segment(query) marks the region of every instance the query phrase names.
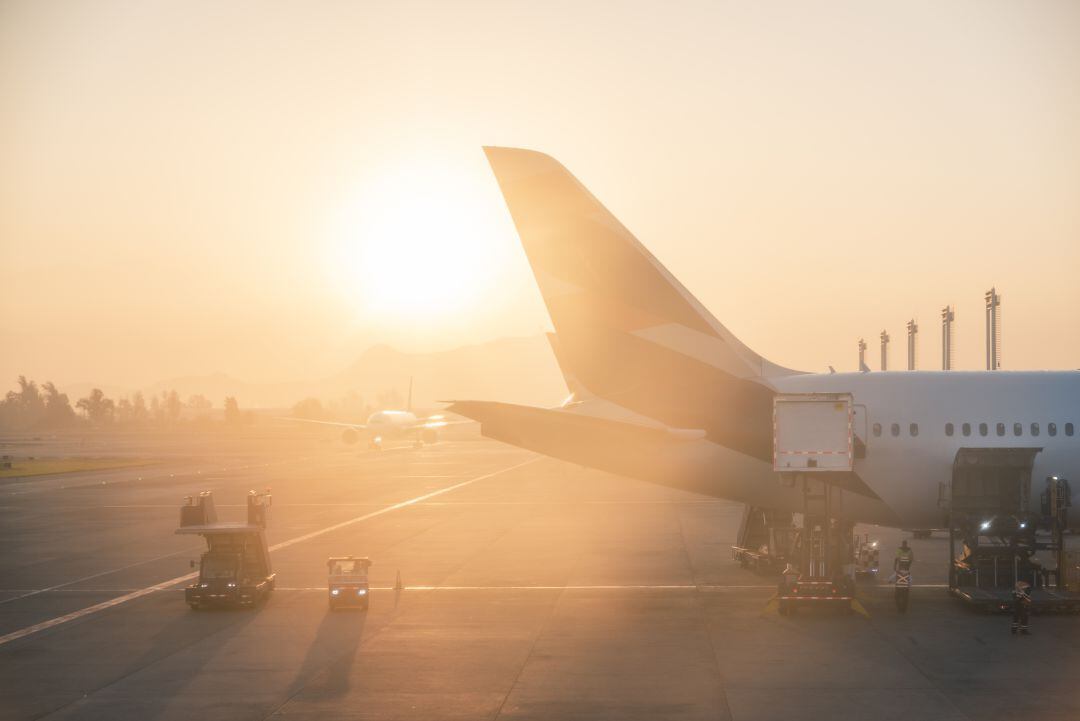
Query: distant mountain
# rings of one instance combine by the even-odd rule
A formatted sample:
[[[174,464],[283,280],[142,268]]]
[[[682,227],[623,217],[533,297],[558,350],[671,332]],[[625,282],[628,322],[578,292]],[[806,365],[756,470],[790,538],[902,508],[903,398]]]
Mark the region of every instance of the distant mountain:
[[[385,345],[376,345],[366,350],[354,364],[342,372],[321,380],[272,383],[251,383],[223,374],[180,377],[158,383],[142,391],[148,396],[175,389],[184,400],[194,394],[202,394],[220,408],[225,396],[235,396],[243,407],[286,408],[307,397],[316,397],[325,403],[338,401],[350,393],[356,393],[372,404],[379,394],[395,390],[404,404],[410,377],[414,378],[414,407],[435,408],[439,400],[467,398],[504,401],[543,406],[555,405],[565,397],[567,390],[545,336],[538,336],[506,338],[434,353],[404,353]]]

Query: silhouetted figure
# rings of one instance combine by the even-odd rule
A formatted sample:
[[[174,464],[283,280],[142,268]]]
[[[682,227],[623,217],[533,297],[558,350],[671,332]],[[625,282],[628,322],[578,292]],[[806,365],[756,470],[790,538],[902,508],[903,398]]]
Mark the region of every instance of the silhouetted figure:
[[[1029,612],[1032,600],[1029,590],[1031,585],[1026,582],[1020,581],[1016,583],[1013,593],[1013,617],[1011,629],[1012,634],[1016,634],[1029,635]]]

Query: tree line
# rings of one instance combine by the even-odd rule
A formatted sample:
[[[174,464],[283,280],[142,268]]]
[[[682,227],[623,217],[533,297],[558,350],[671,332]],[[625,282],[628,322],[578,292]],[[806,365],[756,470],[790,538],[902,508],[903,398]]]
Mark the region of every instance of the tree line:
[[[191,395],[185,403],[174,389],[147,398],[142,392],[136,392],[129,397],[109,398],[100,388],[95,388],[85,397],[77,399],[73,406],[67,394],[62,392],[51,381],[40,384],[20,374],[17,383],[17,389],[9,391],[0,402],[0,430],[11,431],[58,429],[82,426],[171,427],[180,423],[186,409],[205,417],[213,407],[212,402],[200,394]],[[236,397],[224,398],[223,411],[224,422],[229,425],[239,425],[253,421],[251,413],[241,411]]]

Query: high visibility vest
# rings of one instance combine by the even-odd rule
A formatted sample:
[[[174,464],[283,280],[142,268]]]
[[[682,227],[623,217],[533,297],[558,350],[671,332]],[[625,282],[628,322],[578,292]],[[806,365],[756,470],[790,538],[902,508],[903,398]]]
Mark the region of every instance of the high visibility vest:
[[[897,574],[895,585],[898,587],[910,587],[912,583],[911,574]]]

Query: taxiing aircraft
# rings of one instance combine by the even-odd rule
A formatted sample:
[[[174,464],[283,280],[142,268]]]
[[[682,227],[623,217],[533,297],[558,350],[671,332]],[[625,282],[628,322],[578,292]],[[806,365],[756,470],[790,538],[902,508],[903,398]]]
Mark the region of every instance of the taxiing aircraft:
[[[369,447],[380,449],[384,439],[412,439],[416,445],[436,442],[439,429],[451,424],[441,415],[435,415],[419,418],[412,411],[412,380],[410,379],[407,410],[382,410],[372,413],[364,423],[337,422],[290,417],[283,420],[333,426],[343,428],[342,441],[350,445],[357,443],[363,433],[369,437]]]
[[[1080,372],[923,372],[804,373],[776,365],[744,345],[705,309],[591,193],[557,161],[543,153],[511,148],[485,148],[556,330],[552,346],[572,393],[562,408],[548,409],[485,401],[456,400],[449,410],[480,422],[483,435],[582,465],[764,508],[801,511],[801,490],[779,483],[772,466],[773,398],[780,393],[849,393],[854,396],[855,472],[818,475],[844,491],[837,517],[897,527],[934,528],[944,524],[941,491],[951,480],[961,449],[1028,449],[1034,509],[1044,476],[1056,475],[1080,480]],[[717,283],[740,270],[736,267],[717,267]]]

